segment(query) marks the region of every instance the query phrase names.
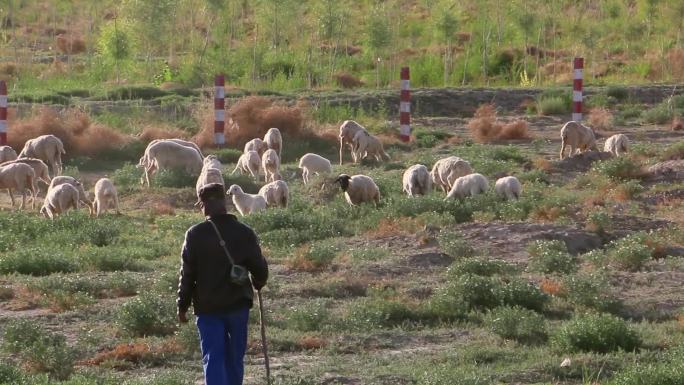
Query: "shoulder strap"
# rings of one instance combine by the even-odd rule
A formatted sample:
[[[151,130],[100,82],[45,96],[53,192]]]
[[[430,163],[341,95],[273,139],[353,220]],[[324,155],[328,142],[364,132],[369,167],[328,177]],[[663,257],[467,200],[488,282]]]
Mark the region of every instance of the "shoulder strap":
[[[235,265],[235,263],[231,255],[226,247],[226,244],[221,235],[217,227],[214,222],[209,219],[207,219],[207,223],[208,221],[212,226],[216,234],[219,239],[219,243],[223,249],[227,257],[231,264],[231,265]]]

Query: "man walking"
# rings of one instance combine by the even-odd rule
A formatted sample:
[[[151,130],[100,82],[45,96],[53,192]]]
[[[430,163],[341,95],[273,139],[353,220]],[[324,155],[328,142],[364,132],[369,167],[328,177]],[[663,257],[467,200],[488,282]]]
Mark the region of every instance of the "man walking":
[[[261,252],[256,235],[251,228],[239,222],[235,216],[226,212],[224,187],[219,184],[210,184],[203,187],[198,194],[200,206],[207,220],[191,227],[186,233],[183,247],[177,303],[179,322],[187,323],[187,311],[192,301],[200,335],[205,381],[205,385],[241,385],[243,380],[249,311],[253,302],[253,287],[259,290],[266,284],[268,273],[267,263]],[[253,278],[243,283],[236,277],[235,265],[246,268]]]

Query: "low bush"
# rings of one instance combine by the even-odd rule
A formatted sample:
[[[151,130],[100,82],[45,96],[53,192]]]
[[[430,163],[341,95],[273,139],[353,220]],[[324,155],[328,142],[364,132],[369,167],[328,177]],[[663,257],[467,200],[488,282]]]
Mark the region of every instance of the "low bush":
[[[111,179],[115,186],[128,187],[136,186],[140,185],[140,181],[143,174],[143,170],[138,168],[132,163],[126,163],[120,168],[114,171]]]
[[[537,240],[528,245],[527,250],[530,255],[529,266],[534,271],[548,274],[553,273],[567,274],[577,270],[577,258],[568,253],[564,241],[556,240],[549,241],[543,240]]]
[[[612,292],[609,284],[605,277],[597,273],[584,273],[580,274],[568,275],[562,278],[563,295],[566,301],[572,305],[578,310],[595,310],[605,312],[616,313],[620,308],[620,301],[616,298]]]
[[[48,275],[54,273],[64,273],[77,271],[79,268],[74,255],[68,255],[64,252],[54,247],[26,247],[0,255],[0,273],[5,274],[17,273],[22,274],[38,276]]]
[[[462,237],[460,234],[451,231],[441,230],[438,236],[438,240],[440,248],[443,252],[455,258],[469,258],[474,256],[475,252],[474,248],[469,245]]]
[[[577,315],[571,320],[565,323],[552,337],[553,344],[560,352],[586,352],[607,353],[619,350],[631,352],[637,350],[641,345],[641,340],[637,333],[629,327],[625,321],[614,316],[606,314],[586,314],[584,315]]]
[[[187,187],[194,187],[196,183],[197,175],[191,175],[183,170],[173,169],[165,169],[157,172],[151,179],[151,186],[158,187],[182,188]]]
[[[684,159],[684,140],[683,140],[670,145],[665,149],[660,156],[660,159],[664,161],[669,160],[677,160]]]
[[[519,278],[514,278],[495,287],[495,295],[499,298],[499,302],[504,305],[511,306],[517,306],[539,312],[543,310],[546,303],[550,300],[549,296],[541,291],[540,288],[525,279]]]
[[[545,97],[538,99],[536,108],[539,115],[559,115],[568,114],[571,110],[571,104],[567,98],[562,96],[551,96],[549,97]]]
[[[607,96],[612,97],[619,101],[625,101],[629,96],[629,91],[626,87],[617,85],[612,85],[614,86],[608,86],[606,90],[606,92]]]
[[[606,212],[602,210],[596,210],[598,211],[593,211],[588,214],[585,226],[587,230],[595,232],[599,234],[603,234],[611,229],[612,221],[610,215]]]
[[[600,108],[592,108],[589,113],[587,120],[590,127],[595,130],[599,130],[604,131],[612,129],[614,126],[614,122],[612,113],[608,109],[598,107]]]
[[[354,330],[364,330],[382,328],[389,328],[414,323],[420,321],[421,317],[420,313],[409,307],[406,303],[396,299],[372,297],[373,298],[362,298],[351,303],[347,311],[347,314],[342,321],[342,326],[350,328]]]
[[[615,181],[624,181],[632,179],[639,179],[643,174],[640,164],[634,160],[628,157],[623,156],[597,162],[595,162],[591,170],[599,174],[606,176]]]
[[[334,259],[340,251],[339,245],[335,242],[331,240],[323,240],[319,241],[315,241],[296,250],[291,258],[287,262],[288,266],[294,269],[308,271],[312,271],[321,269],[329,265]]]
[[[636,363],[628,367],[614,375],[607,385],[682,385],[684,382],[684,348],[680,346],[670,350],[663,354],[659,354],[658,361],[651,363]]]
[[[0,384],[7,385],[16,384],[20,384],[23,377],[21,371],[17,368],[8,364],[0,363]]]
[[[666,103],[662,103],[652,108],[645,110],[641,113],[641,118],[643,122],[648,123],[662,125],[668,123],[672,120],[673,116],[673,111],[668,107]]]
[[[129,300],[122,305],[118,311],[117,318],[117,323],[121,332],[128,335],[136,337],[141,337],[155,335],[167,335],[175,332],[176,322],[175,316],[176,310],[174,301],[170,298],[152,294],[142,294]]]
[[[543,316],[538,314],[531,310],[519,307],[506,307],[497,307],[486,314],[483,321],[485,326],[494,333],[504,339],[512,339],[522,343],[538,343],[543,342],[547,339],[546,322]]]
[[[34,322],[29,320],[11,321],[5,328],[3,338],[3,350],[18,355],[24,367],[30,371],[43,372],[48,373],[50,377],[59,380],[64,380],[69,378],[73,371],[73,366],[75,358],[75,351],[66,344],[66,339],[64,335],[52,333],[43,329]]]
[[[608,245],[606,254],[610,263],[616,265],[617,267],[631,271],[637,271],[641,269],[646,261],[651,259],[653,250],[646,242],[648,235],[642,232],[632,234],[620,239],[613,241]]]

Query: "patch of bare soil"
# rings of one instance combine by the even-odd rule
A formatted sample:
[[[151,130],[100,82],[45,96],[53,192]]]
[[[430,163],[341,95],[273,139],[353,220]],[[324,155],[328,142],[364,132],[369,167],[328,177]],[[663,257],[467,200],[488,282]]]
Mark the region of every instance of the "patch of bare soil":
[[[675,190],[659,192],[643,197],[637,199],[648,205],[656,205],[667,204],[675,200],[679,200],[684,199],[684,189],[675,189]]]
[[[682,282],[684,282],[684,272],[676,271],[653,271],[636,273],[614,272],[613,284],[616,288],[620,298],[624,303],[627,315],[637,319],[663,320],[670,319],[684,306],[684,297],[682,293]]]
[[[407,262],[412,267],[418,268],[441,267],[445,267],[450,265],[454,260],[454,258],[446,254],[437,252],[429,252],[423,253],[416,254],[409,256]]]
[[[629,215],[613,215],[611,218],[611,225],[616,231],[606,238],[610,239],[614,239],[623,237],[633,232],[642,231],[647,231],[665,228],[673,224],[672,222],[665,220],[640,217]]]
[[[553,162],[554,169],[564,172],[585,172],[589,170],[594,162],[601,160],[605,160],[610,159],[612,155],[608,152],[594,151],[590,151],[565,158],[565,159]]]

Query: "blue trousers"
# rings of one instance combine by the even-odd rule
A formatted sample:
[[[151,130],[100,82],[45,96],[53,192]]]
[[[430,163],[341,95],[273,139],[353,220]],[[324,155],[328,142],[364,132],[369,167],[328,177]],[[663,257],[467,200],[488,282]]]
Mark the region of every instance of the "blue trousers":
[[[203,366],[206,385],[242,385],[244,372],[244,357],[247,345],[247,336],[249,312],[248,307],[227,314],[215,315],[197,315],[197,325],[200,335]]]

